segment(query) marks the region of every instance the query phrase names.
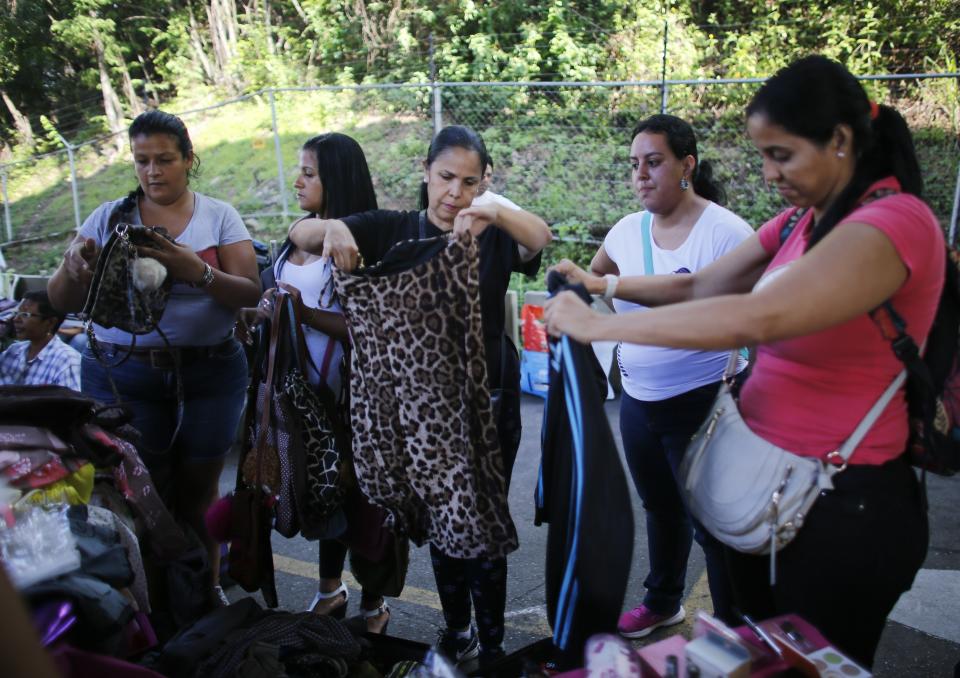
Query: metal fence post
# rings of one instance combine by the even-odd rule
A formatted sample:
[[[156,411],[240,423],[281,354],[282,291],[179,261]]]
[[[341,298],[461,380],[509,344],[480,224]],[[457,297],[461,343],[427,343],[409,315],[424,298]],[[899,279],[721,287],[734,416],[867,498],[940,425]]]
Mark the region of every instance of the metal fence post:
[[[74,153],[74,146],[67,141],[59,132],[56,128],[52,129],[60,141],[66,148],[68,155],[68,159],[71,176],[71,185],[76,228],[79,230],[81,223],[77,180]]]
[[[668,87],[666,83],[667,58],[668,48],[668,31],[669,25],[667,20],[664,20],[664,34],[662,58],[661,87],[661,105],[660,114],[666,113],[667,105]]]
[[[438,134],[442,128],[442,113],[441,92],[442,88],[438,86],[433,86],[433,117],[434,135]]]
[[[8,242],[13,239],[12,226],[9,206],[9,202],[7,186],[7,173],[4,169],[0,174],[0,180],[2,180],[2,195],[4,207],[4,219],[6,231],[6,238]]]
[[[282,152],[277,119],[275,93],[272,88],[267,90],[270,104],[272,121],[272,127],[277,165],[279,189],[281,198],[282,212],[285,220],[289,219],[289,211],[287,190]]]
[[[958,167],[957,178],[950,222],[948,232],[948,244],[953,245],[955,241],[957,227],[958,213],[960,210],[960,163],[958,163]]]
[[[442,128],[442,113],[441,88],[436,85],[436,70],[434,54],[434,38],[433,33],[429,33],[429,55],[430,77],[430,84],[433,101],[433,117],[434,137],[438,134]]]

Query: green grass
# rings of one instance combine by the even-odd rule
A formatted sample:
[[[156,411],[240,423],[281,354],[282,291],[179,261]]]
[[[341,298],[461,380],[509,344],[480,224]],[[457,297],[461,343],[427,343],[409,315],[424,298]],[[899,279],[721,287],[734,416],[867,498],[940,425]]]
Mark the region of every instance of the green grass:
[[[276,94],[276,111],[285,176],[283,187],[278,180],[270,104],[266,95],[184,117],[201,161],[201,173],[192,185],[198,190],[231,203],[245,216],[252,234],[261,240],[280,239],[298,212],[292,189],[299,147],[310,136],[335,130],[354,136],[365,149],[381,208],[415,209],[421,176],[420,163],[432,134],[429,97],[421,90],[368,92],[300,92]],[[635,115],[655,105],[652,97],[611,92],[544,93],[444,92],[444,123],[469,124],[482,133],[497,164],[496,189],[545,219],[566,236],[600,238],[622,215],[640,209],[627,184],[627,137]],[[7,185],[14,240],[67,231],[67,235],[3,248],[9,267],[21,273],[50,273],[57,264],[75,225],[66,153],[62,153],[8,169]],[[762,185],[758,155],[744,136],[739,110],[687,110],[699,134],[702,158],[712,159],[728,194],[728,206],[757,227],[783,207],[779,197]],[[926,198],[943,224],[949,220],[959,158],[950,124],[929,116],[917,122],[914,131],[927,182]],[[120,197],[137,185],[128,151],[118,152],[113,141],[77,149],[81,219],[104,201]],[[596,246],[554,243],[545,254],[545,265],[565,256],[587,264]],[[198,107],[198,102],[169,102],[165,111]],[[542,282],[514,279],[514,288],[542,287]],[[287,196],[288,216],[282,217],[283,194]]]

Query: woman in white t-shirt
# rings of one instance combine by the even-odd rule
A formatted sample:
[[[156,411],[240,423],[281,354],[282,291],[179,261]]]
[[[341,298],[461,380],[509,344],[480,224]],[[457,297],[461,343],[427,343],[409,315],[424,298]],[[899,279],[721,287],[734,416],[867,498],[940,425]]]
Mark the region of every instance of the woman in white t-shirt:
[[[675,477],[687,443],[701,424],[716,393],[727,359],[728,352],[696,351],[620,343],[617,354],[623,385],[620,426],[627,461],[646,512],[650,571],[644,583],[647,590],[643,603],[621,615],[618,626],[621,635],[632,638],[644,637],[658,627],[679,623],[686,615],[681,605],[688,557],[694,534],[704,548],[715,613],[728,621],[732,616],[729,588],[719,545],[688,516]],[[591,263],[592,276],[566,260],[557,265],[556,270],[587,285],[588,290],[612,300],[617,313],[643,312],[646,307],[616,298],[618,276],[697,272],[751,236],[753,232],[743,219],[720,205],[725,193],[713,179],[710,163],[699,159],[695,134],[688,123],[671,115],[655,115],[640,122],[633,131],[630,152],[633,186],[646,211],[629,214],[612,227]]]

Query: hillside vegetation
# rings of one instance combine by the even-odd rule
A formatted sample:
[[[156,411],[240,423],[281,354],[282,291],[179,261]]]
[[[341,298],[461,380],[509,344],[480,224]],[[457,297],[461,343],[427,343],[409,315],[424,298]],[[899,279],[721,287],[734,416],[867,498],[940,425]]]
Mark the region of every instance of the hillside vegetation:
[[[955,72],[960,33],[960,5],[954,2],[674,2],[648,8],[625,2],[442,2],[331,0],[137,0],[40,0],[28,2],[0,2],[0,134],[13,241],[3,248],[9,265],[22,272],[45,272],[54,267],[75,223],[69,169],[60,134],[75,145],[81,219],[103,200],[118,197],[135,186],[123,129],[145,104],[184,114],[203,164],[195,188],[234,203],[259,239],[279,238],[297,211],[290,187],[299,144],[318,132],[337,130],[356,136],[367,153],[382,207],[414,207],[420,163],[433,128],[431,89],[422,86],[396,90],[276,91],[274,98],[286,187],[279,186],[269,88],[413,82],[442,81],[587,81],[765,77],[797,55],[818,51],[840,59],[859,73]],[[653,85],[632,87],[446,87],[441,94],[443,123],[469,124],[483,134],[497,163],[497,187],[518,203],[543,215],[560,234],[579,240],[599,237],[622,215],[638,208],[627,185],[626,138],[636,118],[661,110],[662,90]],[[780,200],[761,184],[757,158],[742,134],[742,106],[757,85],[675,85],[667,91],[666,110],[693,120],[701,140],[701,156],[715,161],[728,190],[730,206],[756,226],[775,212]],[[945,226],[949,217],[957,173],[958,92],[956,79],[905,80],[867,83],[872,98],[900,107],[914,130],[927,178],[927,197]],[[548,256],[586,258],[593,245],[554,244]],[[288,195],[288,213],[283,215],[283,191]]]

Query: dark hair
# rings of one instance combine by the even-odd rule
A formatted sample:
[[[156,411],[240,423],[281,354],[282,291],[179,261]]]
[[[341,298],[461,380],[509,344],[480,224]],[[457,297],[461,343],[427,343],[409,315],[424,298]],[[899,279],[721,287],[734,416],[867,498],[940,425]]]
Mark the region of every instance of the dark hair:
[[[492,167],[492,162],[480,135],[470,128],[463,126],[453,125],[444,128],[434,137],[430,144],[425,162],[428,168],[440,154],[451,148],[461,148],[478,153],[481,162],[481,175],[489,163]],[[419,199],[420,209],[427,209],[429,200],[426,182],[421,182]]]
[[[873,182],[888,176],[897,177],[903,191],[921,197],[923,182],[910,131],[904,119],[894,108],[878,105],[876,117],[872,118],[870,101],[860,82],[840,63],[819,55],[813,55],[798,60],[780,70],[757,91],[747,108],[747,116],[761,114],[790,133],[804,138],[822,147],[832,139],[838,124],[847,124],[853,132],[852,146],[855,158],[854,176],[814,227],[808,248],[820,241],[842,218],[856,207],[856,203]]]
[[[36,304],[40,315],[56,319],[56,323],[54,327],[54,332],[60,326],[65,318],[64,314],[52,305],[46,291],[42,290],[36,290],[34,291],[29,291],[23,294],[20,301],[30,301]]]
[[[340,133],[326,133],[311,138],[304,143],[301,150],[313,152],[316,158],[318,175],[323,187],[323,203],[317,216],[326,219],[336,219],[378,208],[375,191],[364,153],[358,142],[351,137]],[[278,260],[281,271],[291,249],[291,243],[288,237],[281,248]]]
[[[680,160],[689,155],[694,158],[695,164],[691,179],[691,183],[696,194],[721,205],[727,201],[724,189],[713,177],[713,165],[708,161],[699,159],[696,136],[691,125],[683,119],[667,114],[657,114],[641,120],[635,127],[630,138],[631,143],[642,132],[663,134],[673,154]]]
[[[193,156],[192,164],[188,171],[188,177],[195,178],[199,174],[200,161],[194,150],[188,131],[182,120],[178,117],[160,110],[151,110],[140,114],[133,121],[128,130],[128,139],[132,140],[134,137],[142,135],[166,134],[175,138],[183,159]],[[143,195],[142,187],[138,185],[137,189],[127,196],[120,208],[121,213],[131,213],[135,205],[136,199]]]
[[[494,162],[492,156],[488,153],[485,166],[485,171],[487,166],[488,167],[492,170],[494,169]]]

